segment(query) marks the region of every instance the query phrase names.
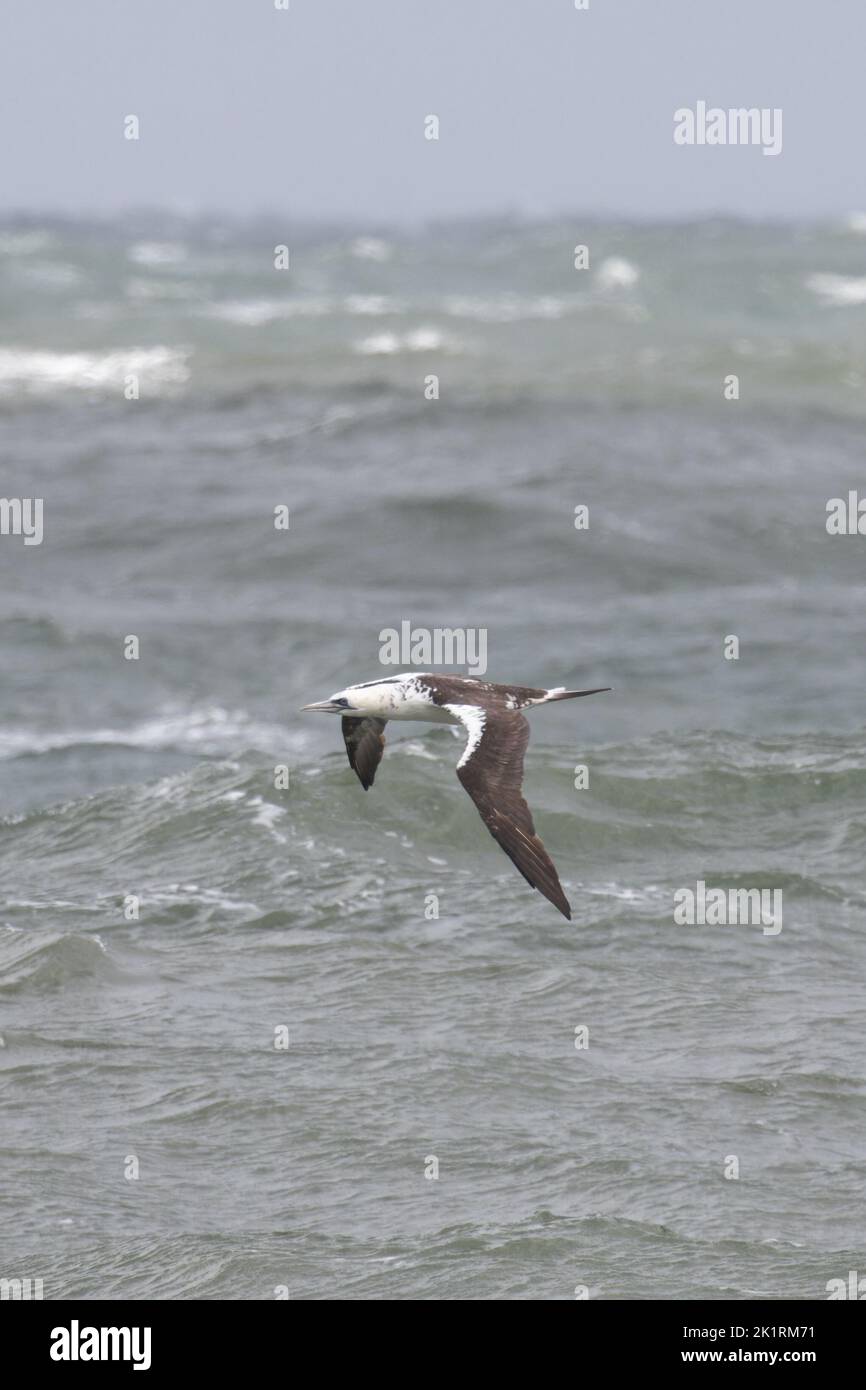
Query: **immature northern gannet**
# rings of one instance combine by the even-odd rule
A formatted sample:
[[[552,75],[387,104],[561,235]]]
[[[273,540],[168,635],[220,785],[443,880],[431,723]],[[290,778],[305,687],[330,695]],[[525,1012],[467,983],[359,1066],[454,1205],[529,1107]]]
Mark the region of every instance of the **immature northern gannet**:
[[[520,710],[537,705],[604,692],[610,687],[573,691],[560,687],[548,690],[491,683],[459,676],[424,673],[406,673],[347,687],[328,699],[305,706],[304,710],[340,714],[349,763],[366,791],[372,785],[385,745],[384,729],[388,720],[408,720],[464,725],[469,736],[456,770],[460,782],[473,800],[487,828],[530,885],[544,895],[569,920],[572,914],[554,866],[534,828],[531,813],[521,791],[524,755],[529,738],[529,725]]]

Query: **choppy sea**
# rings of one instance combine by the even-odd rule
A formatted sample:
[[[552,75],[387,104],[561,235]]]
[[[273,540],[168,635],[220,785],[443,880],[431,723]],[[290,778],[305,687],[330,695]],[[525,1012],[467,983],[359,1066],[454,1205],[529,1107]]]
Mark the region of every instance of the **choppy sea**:
[[[201,222],[141,213],[110,223],[10,220],[0,226],[0,494],[43,501],[42,544],[0,535],[0,1277],[43,1278],[45,1297],[411,1299],[825,1298],[827,1282],[866,1268],[866,1002],[865,536],[827,534],[827,500],[866,487],[866,218],[816,225],[488,221],[406,231]],[[613,685],[612,694],[535,711],[524,789],[575,912],[571,923],[529,889],[488,835],[453,774],[460,747],[448,729],[393,725],[375,787],[366,795],[348,768],[336,721],[299,715],[298,706],[382,673],[380,631],[411,625],[486,630],[488,679],[545,685]],[[674,895],[697,885],[782,891],[783,925],[678,923]]]

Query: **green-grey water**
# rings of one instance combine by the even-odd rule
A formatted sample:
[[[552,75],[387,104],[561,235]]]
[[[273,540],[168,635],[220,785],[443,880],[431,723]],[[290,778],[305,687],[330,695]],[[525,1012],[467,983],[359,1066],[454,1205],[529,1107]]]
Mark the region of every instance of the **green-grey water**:
[[[1,1275],[44,1279],[45,1297],[318,1298],[572,1298],[578,1285],[597,1298],[826,1298],[826,1282],[863,1267],[865,870],[864,537],[827,534],[826,501],[863,487],[866,243],[858,224],[633,226],[577,222],[444,225],[422,233],[203,224],[141,216],[112,224],[10,223],[0,228],[0,493],[45,500],[42,544],[0,535],[0,873]],[[524,789],[575,912],[569,924],[527,886],[490,838],[453,774],[461,746],[449,730],[393,725],[375,786],[366,796],[348,768],[336,721],[298,715],[300,705],[381,673],[379,632],[401,625],[486,628],[490,680],[612,687],[612,694],[534,712]],[[677,924],[673,895],[697,884],[783,892],[784,926]],[[290,270],[274,270],[274,244],[291,242]],[[590,268],[574,270],[575,244],[590,246]]]

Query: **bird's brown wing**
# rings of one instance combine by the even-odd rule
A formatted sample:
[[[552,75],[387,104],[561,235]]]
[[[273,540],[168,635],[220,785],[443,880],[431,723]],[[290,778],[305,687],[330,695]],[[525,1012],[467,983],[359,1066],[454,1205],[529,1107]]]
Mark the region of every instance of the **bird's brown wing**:
[[[375,774],[384,751],[386,721],[375,717],[362,718],[342,717],[342,732],[350,765],[356,773],[366,791],[373,783]]]
[[[551,902],[566,918],[571,919],[570,905],[564,894],[555,867],[535,831],[531,813],[521,791],[524,755],[529,738],[529,723],[519,712],[487,710],[480,706],[449,704],[448,708],[470,731],[466,749],[457,767],[458,778],[474,802],[487,828],[527,881]]]

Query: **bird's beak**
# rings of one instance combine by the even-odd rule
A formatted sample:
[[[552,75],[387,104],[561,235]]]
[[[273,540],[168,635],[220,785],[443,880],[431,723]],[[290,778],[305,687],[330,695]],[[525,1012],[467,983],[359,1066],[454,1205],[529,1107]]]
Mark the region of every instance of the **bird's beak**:
[[[341,708],[331,700],[327,699],[319,702],[315,702],[302,707],[300,712],[310,711],[321,712],[338,712]]]

